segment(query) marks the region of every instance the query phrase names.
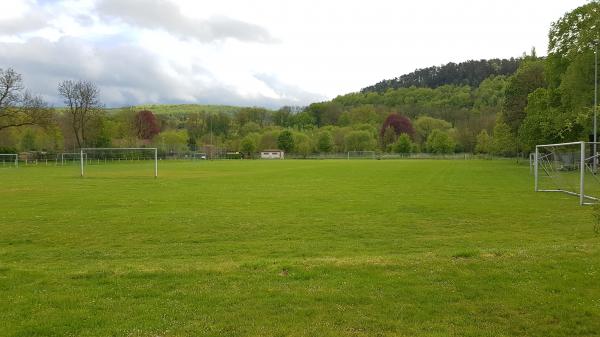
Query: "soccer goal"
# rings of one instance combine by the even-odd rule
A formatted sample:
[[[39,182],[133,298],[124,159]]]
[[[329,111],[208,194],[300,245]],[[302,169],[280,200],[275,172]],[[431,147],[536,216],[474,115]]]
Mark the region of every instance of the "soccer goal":
[[[534,155],[534,166],[535,192],[559,192],[564,193],[578,197],[580,205],[586,205],[598,203],[600,200],[600,172],[598,172],[598,164],[599,155],[596,149],[599,143],[580,142],[538,145]]]
[[[375,159],[375,152],[373,151],[349,151],[347,154],[347,158],[348,160],[353,159]]]
[[[84,177],[86,165],[94,165],[122,163],[135,163],[153,161],[154,171],[154,177],[158,177],[158,153],[157,148],[82,148],[79,153],[79,157],[81,172],[81,177]]]
[[[8,165],[18,167],[18,154],[0,154],[0,161],[2,162],[2,166]]]
[[[68,164],[69,162],[76,163],[80,161],[80,153],[78,152],[75,152],[71,153],[63,153],[57,154],[55,164],[58,165],[64,166],[66,162]],[[88,154],[84,153],[84,159],[87,159],[87,155]]]

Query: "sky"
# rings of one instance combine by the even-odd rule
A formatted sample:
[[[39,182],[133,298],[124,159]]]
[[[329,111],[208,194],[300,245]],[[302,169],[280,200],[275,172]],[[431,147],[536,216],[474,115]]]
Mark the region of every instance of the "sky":
[[[471,0],[415,0],[411,1],[375,0],[218,0],[0,0],[0,69],[12,68],[23,75],[24,85],[54,106],[63,105],[57,91],[58,83],[67,79],[92,81],[100,87],[102,103],[109,107],[148,104],[182,103],[219,104],[276,108],[286,105],[301,106],[356,91],[385,79],[393,78],[420,68],[475,59],[518,57],[535,47],[539,55],[545,55],[550,24],[572,9],[587,2],[583,0],[515,0],[493,1]]]

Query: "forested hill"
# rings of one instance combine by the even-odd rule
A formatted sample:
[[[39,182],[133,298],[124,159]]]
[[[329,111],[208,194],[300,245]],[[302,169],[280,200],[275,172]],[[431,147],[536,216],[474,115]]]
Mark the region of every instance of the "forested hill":
[[[383,93],[389,89],[407,88],[412,86],[421,87],[436,88],[445,85],[458,85],[456,86],[468,85],[472,87],[478,87],[482,81],[492,75],[505,75],[510,76],[516,71],[521,61],[520,57],[509,59],[472,60],[456,64],[452,62],[441,66],[434,66],[422,69],[418,69],[411,73],[389,80],[384,80],[374,85],[361,89],[362,93],[374,92]]]

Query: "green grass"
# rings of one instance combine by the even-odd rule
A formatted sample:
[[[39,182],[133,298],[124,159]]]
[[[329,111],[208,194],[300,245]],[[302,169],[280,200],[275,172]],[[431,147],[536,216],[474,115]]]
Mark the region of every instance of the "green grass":
[[[510,161],[444,161],[440,160],[370,161],[286,161],[160,162],[158,179],[153,179],[151,164],[90,166],[87,178],[79,179],[77,166],[0,168],[0,336],[572,336],[592,336],[600,333],[600,237],[594,234],[590,208],[580,207],[575,197],[552,193],[533,193],[529,168]]]

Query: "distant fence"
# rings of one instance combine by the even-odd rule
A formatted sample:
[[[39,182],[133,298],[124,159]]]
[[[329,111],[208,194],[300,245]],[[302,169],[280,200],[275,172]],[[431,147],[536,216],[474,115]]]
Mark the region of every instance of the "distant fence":
[[[285,159],[293,159],[302,160],[306,159],[317,160],[431,160],[471,160],[475,159],[494,160],[516,160],[517,163],[529,163],[528,160],[522,157],[503,157],[488,155],[465,153],[443,154],[419,153],[402,154],[386,153],[376,153],[373,155],[362,157],[349,157],[347,153],[313,153],[306,155],[294,153],[285,153]],[[34,156],[27,156],[22,153],[18,156],[20,165],[29,166],[59,166],[80,165],[81,156],[77,153],[67,157],[54,153],[37,154]],[[159,153],[158,158],[161,161],[182,160],[192,161],[213,160],[240,160],[240,157],[231,155],[233,153],[214,154],[212,158],[203,154],[193,153]],[[111,155],[109,158],[90,155],[88,158],[87,154],[84,160],[87,164],[128,163],[143,161],[153,159],[142,155]],[[14,166],[14,159],[0,158],[0,167],[9,167]],[[256,153],[250,159],[245,155],[245,160],[249,159],[260,160],[260,154]]]
[[[466,153],[444,154],[419,153],[401,154],[377,153],[373,156],[357,157],[349,157],[347,153],[318,153],[306,155],[297,154],[291,153],[293,154],[286,154],[286,159],[329,159],[364,160],[384,160],[407,159],[435,159],[458,160],[483,159],[488,157]]]

